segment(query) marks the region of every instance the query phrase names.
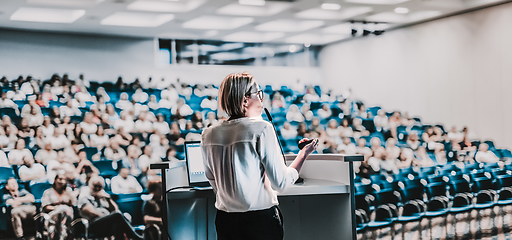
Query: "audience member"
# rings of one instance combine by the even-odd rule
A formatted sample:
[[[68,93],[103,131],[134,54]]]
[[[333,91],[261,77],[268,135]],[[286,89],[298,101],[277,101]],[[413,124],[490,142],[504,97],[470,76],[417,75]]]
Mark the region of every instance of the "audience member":
[[[50,234],[51,238],[65,239],[69,236],[71,228],[71,223],[74,216],[73,206],[76,206],[77,202],[71,191],[67,189],[67,180],[64,172],[60,172],[54,176],[52,188],[45,190],[41,199],[41,203],[42,211],[50,216],[51,220],[49,224],[51,225],[55,224],[54,228],[56,232]]]
[[[161,214],[162,208],[161,182],[155,181],[150,181],[147,188],[149,193],[153,197],[145,203],[143,211],[144,213],[144,222],[146,227],[145,238],[149,240],[162,240],[167,238],[162,235],[163,228],[162,213]]]
[[[24,156],[23,159],[23,164],[19,169],[18,171],[20,180],[25,181],[29,181],[32,183],[30,184],[37,182],[43,182],[47,180],[46,176],[46,172],[44,167],[43,165],[39,163],[35,163],[34,159],[31,154],[28,156]]]
[[[14,145],[14,149],[10,151],[8,155],[9,163],[9,164],[14,165],[20,165],[24,164],[23,159],[26,157],[32,157],[32,152],[29,150],[25,148],[25,141],[22,139],[18,139]]]
[[[13,227],[15,235],[18,239],[22,239],[27,236],[25,236],[23,228],[23,224],[27,219],[31,219],[35,216],[36,212],[36,207],[34,204],[35,200],[33,195],[24,189],[19,189],[19,187],[16,178],[9,178],[6,183],[5,188],[5,192],[2,197],[3,202],[8,205],[12,206],[11,215],[11,223]]]
[[[303,115],[299,110],[298,106],[294,104],[290,105],[290,106],[286,115],[287,121],[292,122],[302,122],[305,120]]]
[[[38,150],[34,158],[35,158],[35,161],[42,164],[46,166],[49,162],[53,160],[57,160],[57,153],[54,149],[53,151],[52,145],[50,141],[47,141],[45,144],[43,149]]]
[[[90,221],[89,232],[99,237],[108,237],[113,236],[117,239],[125,239],[125,237],[141,240],[144,238],[136,233],[135,230],[124,216],[120,213],[117,205],[108,193],[106,193],[104,189],[105,185],[104,179],[98,176],[94,176],[89,180],[89,184],[90,191],[84,191],[80,193],[78,200],[78,206],[81,215]]]
[[[121,167],[119,171],[119,174],[111,179],[111,187],[112,193],[117,194],[139,193],[143,191],[142,187],[141,186],[138,182],[136,178],[130,175],[130,169],[125,167]]]
[[[289,122],[285,122],[283,125],[283,129],[282,127],[280,130],[281,135],[284,140],[293,139],[297,138],[297,131],[294,127],[293,128]]]
[[[494,163],[499,161],[499,159],[493,152],[488,150],[489,149],[489,145],[485,143],[481,143],[479,146],[478,151],[475,156],[475,160],[478,162],[490,163]]]

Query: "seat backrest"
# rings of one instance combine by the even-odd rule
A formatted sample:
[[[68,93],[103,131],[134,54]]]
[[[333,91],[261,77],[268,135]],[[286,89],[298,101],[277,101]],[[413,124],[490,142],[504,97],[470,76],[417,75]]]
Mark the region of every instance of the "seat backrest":
[[[0,183],[2,183],[6,181],[10,178],[13,177],[15,177],[15,174],[14,170],[10,167],[0,167]]]
[[[435,183],[431,183],[426,186],[425,189],[426,194],[429,199],[434,198],[432,197],[446,196],[446,190],[447,190],[445,182],[437,182]]]
[[[121,212],[130,214],[132,218],[131,221],[132,226],[142,225],[144,224],[143,217],[143,207],[144,201],[139,197],[135,197],[131,198],[127,198],[115,200]]]
[[[424,187],[421,185],[417,185],[419,186],[408,187],[402,190],[402,202],[404,203],[411,200],[423,200],[424,198]]]
[[[35,199],[38,200],[42,198],[44,191],[52,187],[52,184],[48,182],[42,182],[38,183],[35,183],[30,185],[30,192],[33,194]]]
[[[470,183],[465,180],[460,180],[458,181],[452,181],[450,184],[450,192],[453,196],[454,195],[458,193],[471,193]]]

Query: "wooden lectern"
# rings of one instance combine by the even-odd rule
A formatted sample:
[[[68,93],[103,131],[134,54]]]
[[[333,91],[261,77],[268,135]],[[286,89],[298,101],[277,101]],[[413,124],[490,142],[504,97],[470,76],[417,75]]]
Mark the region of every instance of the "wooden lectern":
[[[363,161],[363,156],[348,156],[341,154],[313,154],[308,156],[299,175],[303,178],[305,182],[288,187],[284,192],[278,193],[279,206],[283,213],[285,240],[348,239],[356,240],[355,203],[353,181],[354,175],[352,161]],[[174,162],[166,163],[151,164],[151,169],[162,169],[163,190],[166,198],[162,210],[167,213],[164,223],[172,240],[187,240],[194,239],[201,240],[205,239],[212,240],[216,239],[216,234],[214,222],[216,211],[214,206],[215,196],[213,190],[196,190],[188,188],[179,188],[189,186],[185,162]],[[287,166],[294,160],[296,155],[286,155]]]

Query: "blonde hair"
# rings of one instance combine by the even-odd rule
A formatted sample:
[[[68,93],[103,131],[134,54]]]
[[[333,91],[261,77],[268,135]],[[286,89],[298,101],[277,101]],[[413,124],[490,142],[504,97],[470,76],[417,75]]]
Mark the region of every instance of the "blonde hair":
[[[226,112],[228,116],[233,117],[241,117],[245,116],[245,110],[243,106],[243,99],[254,83],[252,75],[246,72],[242,73],[232,73],[225,77],[220,86],[219,91],[218,99],[220,105],[220,109]]]

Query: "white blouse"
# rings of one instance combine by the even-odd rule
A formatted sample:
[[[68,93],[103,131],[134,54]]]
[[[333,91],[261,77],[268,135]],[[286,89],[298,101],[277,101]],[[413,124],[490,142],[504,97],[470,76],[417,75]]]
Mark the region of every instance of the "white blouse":
[[[239,118],[218,124],[203,131],[202,140],[203,161],[205,165],[205,172],[216,194],[216,200],[215,207],[220,210],[228,212],[242,212],[266,209],[278,204],[277,196],[274,190],[281,191],[295,182],[299,175],[296,169],[286,166],[280,151],[274,130],[271,124],[260,119],[246,118]]]

